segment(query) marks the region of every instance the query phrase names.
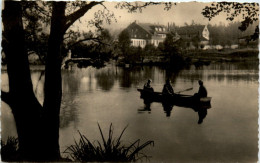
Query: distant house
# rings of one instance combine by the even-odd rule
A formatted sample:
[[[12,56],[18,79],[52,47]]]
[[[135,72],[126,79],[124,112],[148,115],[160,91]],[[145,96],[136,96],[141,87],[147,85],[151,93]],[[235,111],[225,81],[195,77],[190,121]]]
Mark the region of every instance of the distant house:
[[[133,22],[126,28],[130,35],[131,41],[131,45],[135,47],[140,47],[144,48],[147,44],[151,44],[155,46],[156,47],[160,44],[158,43],[162,43],[166,37],[166,35],[168,32],[167,28],[163,25],[146,23],[139,23]]]
[[[176,29],[175,30],[183,41],[185,42],[185,45],[187,49],[202,48],[209,44],[210,36],[209,30],[208,29],[206,24],[206,26],[202,25],[189,25],[191,26],[186,26],[180,27]]]

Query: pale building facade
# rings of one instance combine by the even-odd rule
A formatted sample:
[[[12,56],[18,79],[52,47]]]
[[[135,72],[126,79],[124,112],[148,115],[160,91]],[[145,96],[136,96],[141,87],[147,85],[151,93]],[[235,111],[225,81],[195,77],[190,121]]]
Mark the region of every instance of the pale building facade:
[[[131,45],[135,47],[139,47],[144,48],[147,44],[151,44],[155,46],[156,47],[161,43],[164,41],[168,32],[167,28],[163,25],[146,23],[139,23],[133,22],[126,28],[130,35],[131,41]]]

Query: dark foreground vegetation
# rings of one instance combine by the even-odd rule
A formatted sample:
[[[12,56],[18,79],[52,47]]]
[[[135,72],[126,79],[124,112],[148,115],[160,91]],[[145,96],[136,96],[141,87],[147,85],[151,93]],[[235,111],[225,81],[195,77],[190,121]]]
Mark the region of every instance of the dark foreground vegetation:
[[[19,161],[18,146],[18,138],[12,137],[8,137],[7,141],[5,142],[1,140],[1,160],[4,161],[8,162],[11,161]]]
[[[98,126],[102,140],[101,142],[97,140],[91,142],[87,137],[83,135],[79,132],[80,138],[77,142],[75,139],[75,144],[68,147],[63,153],[69,156],[66,158],[62,158],[58,161],[70,161],[91,162],[95,161],[102,162],[130,162],[144,159],[148,160],[150,156],[149,156],[141,151],[149,145],[154,146],[154,141],[148,141],[140,145],[140,139],[139,139],[128,145],[123,144],[121,139],[127,127],[127,125],[116,139],[113,135],[114,129],[111,122],[108,134],[108,138],[106,139],[99,124]],[[10,162],[16,161],[20,161],[20,156],[18,148],[19,143],[17,138],[12,137],[8,137],[6,142],[1,141],[1,153],[2,161],[6,161]]]
[[[98,125],[99,129],[101,137],[102,137],[102,141],[96,141],[92,143],[91,141],[79,132],[80,136],[80,140],[79,141],[75,141],[75,144],[67,148],[64,153],[68,153],[71,159],[75,161],[79,161],[84,162],[89,161],[108,162],[112,161],[113,162],[128,162],[140,160],[144,158],[148,159],[150,157],[140,151],[144,150],[143,149],[149,145],[154,145],[154,141],[148,141],[143,144],[140,144],[140,139],[136,140],[136,141],[129,145],[126,145],[122,144],[121,139],[127,127],[125,127],[118,138],[113,138],[113,127],[111,123],[107,140],[104,136],[99,124]]]

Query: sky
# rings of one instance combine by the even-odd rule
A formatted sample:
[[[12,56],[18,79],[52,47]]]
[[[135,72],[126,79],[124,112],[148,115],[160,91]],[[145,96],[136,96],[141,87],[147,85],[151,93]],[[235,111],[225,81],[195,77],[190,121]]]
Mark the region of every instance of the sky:
[[[116,2],[105,2],[104,5],[110,10],[114,12],[117,22],[113,21],[110,25],[105,24],[104,27],[114,30],[126,28],[129,24],[135,21],[142,23],[147,23],[167,25],[169,21],[169,23],[174,23],[178,26],[182,26],[186,23],[190,25],[193,20],[196,23],[206,25],[209,23],[212,24],[218,24],[221,22],[228,25],[228,21],[225,20],[226,17],[225,14],[221,14],[214,18],[210,21],[201,14],[202,10],[206,5],[210,5],[210,3],[202,2],[183,2],[177,3],[177,5],[172,7],[169,11],[164,10],[164,6],[149,6],[141,11],[142,13],[139,12],[135,13],[128,13],[126,9],[115,9]],[[85,14],[83,18],[81,18],[81,24],[74,23],[80,30],[89,30],[89,28],[86,28],[87,24],[86,22],[93,17],[94,12],[98,10],[104,8],[101,6],[95,6],[89,13]],[[240,19],[235,19],[238,20]]]

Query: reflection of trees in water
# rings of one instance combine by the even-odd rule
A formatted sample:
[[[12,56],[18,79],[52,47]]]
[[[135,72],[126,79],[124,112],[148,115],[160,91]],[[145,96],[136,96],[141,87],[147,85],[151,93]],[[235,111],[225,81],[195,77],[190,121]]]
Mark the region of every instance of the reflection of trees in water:
[[[220,82],[225,81],[223,80],[227,79],[227,82],[240,81],[248,81],[248,82],[250,81],[255,82],[253,81],[258,81],[259,75],[256,73],[252,74],[248,73],[243,73],[245,74],[212,74],[208,75],[208,80],[214,80]]]
[[[102,90],[108,91],[111,90],[111,89],[114,85],[114,83],[116,76],[114,71],[110,69],[105,70],[100,72],[97,72],[95,76],[97,80],[97,85],[102,88]]]
[[[223,74],[211,74],[213,75],[208,75],[207,79],[208,77],[208,80],[212,80],[220,82],[224,81],[225,77],[225,75]]]
[[[170,79],[172,84],[175,85],[176,83],[176,79],[177,79],[179,75],[182,70],[183,69],[166,69],[165,72],[166,70],[165,82],[166,80],[166,79]]]
[[[188,79],[189,80],[193,83],[198,83],[196,82],[200,79],[204,80],[207,79],[208,81],[213,80],[218,82],[222,82],[227,79],[227,82],[240,81],[253,81],[251,82],[258,81],[259,74],[258,73],[258,67],[257,67],[254,62],[252,66],[248,63],[220,63],[218,64],[213,64],[205,69],[198,70],[194,69],[195,70],[182,71],[178,74],[178,78]],[[174,80],[171,81],[174,82]]]
[[[63,84],[62,82],[63,88],[63,93],[73,94],[77,94],[79,91],[79,90],[81,83],[81,77],[80,73],[79,73],[76,71],[64,71],[63,74]]]
[[[253,62],[232,62],[228,63],[226,62],[213,64],[209,64],[211,65],[207,67],[207,69],[212,70],[257,70],[259,69],[258,64],[259,66],[259,62],[257,61]]]
[[[184,70],[186,71],[180,71],[178,74],[178,76],[176,76],[175,81],[177,77],[180,78],[185,79],[189,79],[187,80],[191,81],[192,84],[195,84],[193,83],[197,84],[198,80],[203,80],[204,78],[204,71],[202,70],[186,70],[188,71]]]
[[[137,66],[139,67],[134,67],[130,69],[126,69],[124,68],[120,69],[118,75],[119,73],[119,83],[121,87],[123,87],[128,88],[132,86],[132,85],[135,86],[139,85],[139,83],[145,81],[150,78],[153,79],[154,77],[154,75],[155,67],[141,67]]]
[[[78,102],[76,98],[71,96],[72,95],[65,95],[63,94],[61,106],[60,113],[60,128],[68,127],[71,122],[77,123],[78,121],[78,114],[77,114],[79,109]]]
[[[71,71],[65,71],[67,72],[63,72],[63,93],[61,105],[60,114],[60,127],[62,128],[67,127],[70,123],[71,122],[78,122],[78,118],[77,113],[79,109],[78,106],[77,96],[79,92],[81,84],[81,76],[77,72]]]

